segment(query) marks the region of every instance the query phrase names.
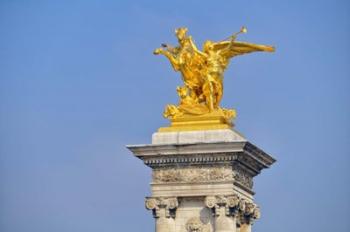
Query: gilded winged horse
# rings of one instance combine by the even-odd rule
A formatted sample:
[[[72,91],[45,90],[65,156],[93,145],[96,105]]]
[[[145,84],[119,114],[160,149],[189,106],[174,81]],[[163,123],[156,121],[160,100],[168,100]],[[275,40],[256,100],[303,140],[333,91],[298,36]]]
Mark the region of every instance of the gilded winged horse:
[[[246,28],[242,27],[240,31],[234,34],[224,41],[215,42],[208,40],[204,43],[203,51],[200,51],[195,44],[191,36],[187,35],[187,28],[179,28],[174,31],[179,43],[178,47],[173,47],[164,43],[162,47],[155,50],[154,55],[162,54],[168,58],[174,70],[180,72],[185,86],[178,87],[177,91],[180,98],[180,102],[178,106],[174,105],[168,105],[164,113],[164,116],[171,119],[184,115],[202,115],[217,111],[222,113],[227,118],[231,118],[235,116],[235,111],[225,109],[219,107],[223,92],[223,74],[229,63],[230,59],[236,56],[258,51],[271,52],[275,50],[273,46],[262,45],[236,41],[237,34],[246,33]]]

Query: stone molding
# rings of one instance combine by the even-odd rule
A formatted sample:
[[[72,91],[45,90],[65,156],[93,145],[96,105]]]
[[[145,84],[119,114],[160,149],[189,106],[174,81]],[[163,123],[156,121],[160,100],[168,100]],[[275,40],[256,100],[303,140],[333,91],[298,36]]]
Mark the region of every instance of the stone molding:
[[[215,157],[215,162],[220,161],[228,161],[232,159],[235,160],[238,156],[238,160],[246,158],[246,160],[253,164],[251,167],[258,175],[262,169],[267,168],[275,162],[276,160],[254,145],[247,141],[233,141],[231,142],[215,142],[205,143],[183,144],[164,144],[158,145],[154,144],[146,145],[129,145],[127,146],[136,156],[144,161],[146,165],[151,166],[153,164],[157,165],[158,164],[196,162],[212,162],[209,157]],[[197,161],[197,157],[204,157]]]
[[[193,153],[195,154],[187,155],[183,155],[161,156],[163,155],[148,157],[144,157],[143,160],[146,165],[151,167],[153,168],[170,166],[175,165],[187,165],[185,164],[198,165],[209,164],[216,163],[214,164],[223,163],[228,163],[237,159],[237,154],[235,153],[219,153],[203,154],[199,154]]]
[[[252,187],[251,177],[258,175],[262,169],[267,168],[266,164],[260,162],[254,157],[250,153],[236,152],[231,152],[227,153],[218,153],[200,154],[196,153],[183,155],[162,155],[142,157],[142,159],[145,164],[153,169],[172,167],[176,166],[177,167],[181,166],[183,167],[187,166],[204,165],[225,165],[234,164],[234,166],[238,166],[241,170],[237,170],[238,174],[245,174],[238,181],[245,186],[251,189]],[[244,173],[240,171],[243,169],[246,170]]]
[[[227,196],[207,196],[205,199],[205,206],[212,210],[213,216],[216,217],[220,216],[220,208],[225,206],[225,215],[231,217],[237,217],[237,224],[252,224],[254,220],[260,218],[260,208],[255,204],[244,199],[235,194]]]
[[[255,157],[258,159],[264,164],[265,168],[267,168],[275,162],[276,160],[269,155],[268,155],[262,150],[251,143],[249,142],[247,142],[244,147],[244,151],[247,153],[251,154],[251,156]]]
[[[220,153],[240,152],[244,151],[244,147],[247,142],[245,141],[235,141],[233,142],[217,142],[203,143],[181,144],[163,144],[157,145],[159,144],[137,145],[127,145],[127,148],[131,150],[135,155],[140,158],[143,157],[147,157],[161,155],[182,155],[198,153],[196,154]]]
[[[151,210],[152,210],[153,214],[153,215],[155,218],[159,218],[160,217],[159,212],[160,209],[165,209],[165,217],[168,218],[175,218],[176,214],[176,210],[178,206],[178,199],[174,197],[170,198],[161,198],[147,197],[145,201],[145,205],[146,209]]]
[[[187,182],[189,183],[181,182],[157,183],[151,183],[151,192],[153,197],[201,197],[211,195],[229,195],[238,192],[244,195],[248,198],[252,198],[251,194],[243,190],[239,187],[235,186],[234,180],[229,181],[222,181],[200,182]]]

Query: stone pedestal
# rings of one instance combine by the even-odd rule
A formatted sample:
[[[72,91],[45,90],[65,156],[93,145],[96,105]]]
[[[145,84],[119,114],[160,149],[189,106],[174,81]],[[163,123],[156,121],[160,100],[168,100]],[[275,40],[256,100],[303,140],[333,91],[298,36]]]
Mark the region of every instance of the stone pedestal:
[[[151,196],[146,198],[146,208],[152,211],[156,221],[156,232],[183,232],[187,231],[206,232],[250,232],[253,221],[260,217],[260,210],[253,200],[253,177],[259,174],[262,169],[267,168],[275,162],[273,158],[249,142],[236,131],[229,129],[217,130],[173,132],[160,132],[153,134],[151,145],[133,145],[127,146],[136,156],[152,169]]]

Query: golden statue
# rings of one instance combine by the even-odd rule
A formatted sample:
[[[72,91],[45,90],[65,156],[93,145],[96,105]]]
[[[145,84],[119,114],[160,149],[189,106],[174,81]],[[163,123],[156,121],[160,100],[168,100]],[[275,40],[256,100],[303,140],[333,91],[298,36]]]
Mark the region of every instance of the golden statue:
[[[236,41],[237,35],[241,33],[246,33],[247,29],[243,26],[240,31],[235,33],[226,40],[215,42],[209,40],[204,43],[203,51],[199,50],[193,41],[192,37],[187,35],[187,28],[177,28],[175,32],[179,44],[176,48],[166,44],[162,44],[162,47],[155,50],[154,55],[162,54],[168,58],[174,70],[181,73],[184,85],[176,88],[181,101],[176,105],[167,105],[163,115],[172,121],[171,127],[164,128],[160,128],[160,131],[194,130],[209,129],[223,129],[232,127],[232,120],[236,117],[236,112],[232,109],[221,108],[220,104],[223,94],[223,74],[228,65],[231,58],[236,56],[258,51],[273,52],[275,47],[270,46],[254,44],[244,42]]]

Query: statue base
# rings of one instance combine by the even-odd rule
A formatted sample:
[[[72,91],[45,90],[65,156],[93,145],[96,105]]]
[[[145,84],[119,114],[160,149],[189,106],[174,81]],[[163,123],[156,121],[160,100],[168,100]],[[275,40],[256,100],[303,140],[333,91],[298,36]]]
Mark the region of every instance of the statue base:
[[[155,218],[156,232],[193,232],[197,231],[208,232],[250,232],[252,223],[260,217],[259,207],[254,203],[253,178],[259,174],[262,170],[271,166],[276,161],[270,156],[252,144],[236,131],[228,129],[221,130],[208,130],[161,132],[154,133],[152,137],[152,144],[146,145],[131,145],[127,147],[152,170],[151,196],[146,198],[146,208],[152,211]]]
[[[210,130],[229,129],[233,128],[234,124],[232,123],[232,119],[224,115],[222,111],[214,111],[216,112],[209,113],[202,115],[185,115],[170,119],[171,123],[170,127],[162,127],[158,129],[158,132],[164,132],[187,131]]]

